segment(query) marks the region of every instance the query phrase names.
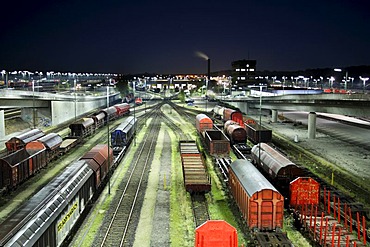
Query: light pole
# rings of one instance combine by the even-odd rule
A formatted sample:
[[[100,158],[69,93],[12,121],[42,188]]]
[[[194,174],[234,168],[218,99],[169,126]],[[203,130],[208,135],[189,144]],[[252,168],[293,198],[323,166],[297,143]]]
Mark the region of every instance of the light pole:
[[[348,72],[349,71],[345,70],[345,76],[344,89],[347,90],[347,86]],[[342,72],[343,70],[339,68],[335,68],[334,71],[338,72]]]
[[[32,113],[33,119],[33,126],[34,130],[36,128],[35,113],[35,102],[34,87],[34,80],[32,80],[32,84],[33,98],[33,109],[32,111],[33,115]]]
[[[365,93],[366,83],[367,79],[368,80],[370,79],[367,77],[364,78],[360,76],[360,78],[363,82],[363,93]]]
[[[107,117],[107,135],[108,151],[108,167],[110,167],[110,151],[109,153],[110,145],[110,136],[109,121],[109,117]],[[109,108],[109,85],[107,85],[107,95],[106,99],[107,103],[107,108]],[[109,171],[108,178],[108,193],[110,196],[110,173]]]
[[[77,114],[77,105],[76,101],[77,103],[76,88],[76,79],[74,79],[74,104],[75,116],[75,120],[76,122]]]

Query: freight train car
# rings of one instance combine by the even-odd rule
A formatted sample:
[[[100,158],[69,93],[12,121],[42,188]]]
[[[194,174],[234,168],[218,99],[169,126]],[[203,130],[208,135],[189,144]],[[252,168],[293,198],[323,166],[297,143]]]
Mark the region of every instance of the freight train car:
[[[249,229],[264,231],[262,230],[275,230],[283,227],[284,209],[284,198],[277,190],[257,169],[252,163],[247,160],[239,159],[231,163],[229,171],[229,186],[232,194],[244,218]]]
[[[31,130],[27,130],[23,132],[18,135],[11,138],[6,142],[5,143],[8,153],[14,152],[23,148],[24,148],[25,145],[30,142],[36,140],[41,137],[45,135],[45,133],[39,129],[33,129]]]
[[[99,151],[102,156],[96,160],[95,155],[75,162],[70,165],[59,175],[52,180],[31,198],[22,205],[9,217],[0,225],[0,246],[60,246],[66,238],[78,221],[80,217],[88,207],[87,206],[96,192],[97,182],[103,180],[104,178],[102,173],[98,173],[102,168],[95,169],[98,165],[100,167],[107,163],[107,152]],[[107,150],[108,146],[105,145],[94,148],[101,150]],[[88,161],[92,159],[98,163],[94,164]]]
[[[202,114],[198,114],[196,117],[196,128],[198,132],[198,133],[203,134],[205,130],[209,129],[213,129],[213,123],[212,119],[207,116],[208,115]]]
[[[38,150],[28,149],[23,148],[4,157],[0,157],[0,190],[7,189],[9,190],[14,189],[20,184],[36,173],[45,166],[46,166],[47,162],[46,153],[45,149]]]
[[[267,143],[271,143],[272,141],[272,130],[264,128],[265,127],[258,125],[260,124],[252,123],[246,123],[245,126],[247,132],[247,136],[250,141],[254,144],[256,144],[262,142]]]
[[[236,122],[232,120],[229,120],[225,122],[224,127],[224,131],[230,140],[232,144],[245,144],[247,140],[247,133],[244,127],[243,127]]]
[[[258,167],[264,171],[274,183],[278,184],[282,188],[287,188],[290,182],[296,178],[304,175],[302,168],[298,166],[278,151],[265,143],[260,143],[252,147],[251,151],[252,155],[252,162]]]
[[[115,107],[117,111],[116,113],[117,117],[122,117],[120,116],[126,115],[130,113],[130,105],[126,103],[120,103],[122,104],[117,104],[113,106]]]
[[[41,150],[45,150],[46,154],[46,163],[48,163],[53,160],[59,157],[60,151],[59,153],[59,148],[63,141],[62,137],[58,134],[54,133],[50,133],[35,141],[29,142],[26,146],[26,150],[36,150],[34,151]]]
[[[229,156],[230,152],[230,141],[221,130],[205,130],[204,133],[204,140],[207,148],[210,155],[215,156]]]
[[[211,182],[207,172],[206,165],[205,165],[201,154],[198,149],[197,145],[195,141],[180,141],[179,144],[182,166],[183,177],[185,189],[190,193],[203,193],[211,191]]]
[[[228,108],[224,108],[223,116],[223,120],[225,121],[232,120],[235,122],[237,122],[240,126],[244,127],[243,116],[242,112],[241,112],[238,110],[236,110]]]
[[[69,125],[71,132],[70,136],[75,137],[82,137],[80,138],[86,137],[91,135],[95,132],[96,126],[95,122],[93,118],[83,118]]]

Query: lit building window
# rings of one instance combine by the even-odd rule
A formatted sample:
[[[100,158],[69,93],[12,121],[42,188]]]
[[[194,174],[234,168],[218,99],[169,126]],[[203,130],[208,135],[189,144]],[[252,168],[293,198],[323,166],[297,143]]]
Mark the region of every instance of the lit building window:
[[[250,68],[249,71],[254,71],[254,68]]]
[[[241,80],[245,80],[245,77],[241,77]]]
[[[236,71],[240,71],[239,67],[238,69],[237,67]]]
[[[246,67],[249,67],[249,64],[246,64]]]
[[[243,69],[242,67],[241,71],[245,71],[244,67]]]

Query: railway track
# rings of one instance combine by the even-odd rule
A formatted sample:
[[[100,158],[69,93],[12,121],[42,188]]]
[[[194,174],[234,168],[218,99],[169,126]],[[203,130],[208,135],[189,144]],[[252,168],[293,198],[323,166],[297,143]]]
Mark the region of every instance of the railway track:
[[[194,222],[196,226],[197,227],[204,223],[208,220],[210,219],[209,214],[208,208],[208,204],[206,199],[205,194],[192,194],[191,198],[193,215],[194,217]]]
[[[151,124],[146,136],[140,148],[135,155],[135,158],[124,181],[120,185],[118,189],[121,193],[114,198],[112,204],[111,208],[107,213],[108,222],[102,238],[98,240],[100,246],[117,246],[132,245],[134,238],[138,219],[140,215],[140,210],[143,196],[145,192],[146,185],[146,181],[148,174],[150,165],[153,158],[155,145],[159,134],[160,124],[156,116],[154,120]],[[160,108],[156,108],[158,113],[159,109]],[[152,116],[155,116],[154,111]]]

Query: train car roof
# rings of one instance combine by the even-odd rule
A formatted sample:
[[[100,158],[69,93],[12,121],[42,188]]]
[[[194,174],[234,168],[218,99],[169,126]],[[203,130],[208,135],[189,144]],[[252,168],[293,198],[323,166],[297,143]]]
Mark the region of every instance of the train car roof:
[[[120,103],[122,104],[118,104],[114,105],[114,107],[119,108],[124,108],[129,107],[131,106],[127,103]]]
[[[120,132],[124,131],[125,128],[129,125],[133,125],[137,120],[137,118],[132,117],[134,116],[130,116],[126,118],[112,133],[116,132],[114,131],[120,131]]]
[[[202,114],[198,114],[196,117],[196,120],[199,122],[208,121],[206,122],[211,122],[213,123],[212,119],[205,114],[201,113]]]
[[[34,155],[36,155],[41,152],[45,150],[45,148],[42,149],[32,150],[33,149],[27,150],[23,148],[4,157],[1,157],[0,160],[0,164],[6,164],[11,167],[13,167]]]
[[[101,166],[107,161],[108,161],[108,156],[109,156],[108,152],[112,150],[108,148],[108,145],[102,144],[98,144],[88,152],[81,158],[83,160],[88,159],[92,159]],[[113,153],[110,153],[110,157],[113,157]]]
[[[117,111],[117,109],[113,106],[106,108],[101,110],[100,112],[103,112],[107,115],[111,115],[116,113]]]
[[[242,159],[238,159],[230,164],[230,168],[234,173],[250,197],[254,195],[257,192],[264,190],[268,190],[277,191],[277,189],[264,177],[252,163],[247,160]]]
[[[2,223],[0,225],[0,246],[7,244],[11,246],[17,240],[17,245],[22,246],[33,245],[35,242],[50,225],[45,222],[53,222],[63,210],[63,206],[74,196],[83,185],[86,180],[94,173],[85,161],[77,161],[67,167],[64,171],[45,186],[37,193],[23,204],[9,217]]]
[[[29,142],[33,141],[45,135],[44,132],[39,129],[34,129],[24,132],[21,133],[17,136],[12,137],[8,142],[12,142],[14,140],[19,140],[23,143],[25,144]]]
[[[50,149],[54,149],[55,147],[59,147],[63,141],[62,137],[59,134],[55,133],[50,133],[42,137],[37,140],[38,141],[44,144],[46,148]]]
[[[83,128],[86,128],[94,124],[95,123],[93,119],[91,118],[84,118],[80,120],[78,120],[78,121],[71,124],[70,125],[69,127],[72,128],[70,127],[79,126],[83,126]]]
[[[254,146],[253,147],[251,151],[257,156],[259,155],[259,148],[258,150],[259,145],[264,152],[261,152],[261,159],[265,165],[266,165],[276,174],[278,174],[280,169],[285,167],[292,166],[298,167],[294,162],[290,161],[290,160],[275,149],[265,143],[261,143]]]

